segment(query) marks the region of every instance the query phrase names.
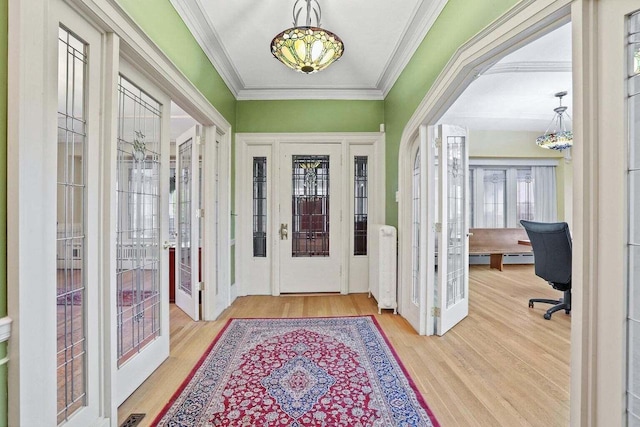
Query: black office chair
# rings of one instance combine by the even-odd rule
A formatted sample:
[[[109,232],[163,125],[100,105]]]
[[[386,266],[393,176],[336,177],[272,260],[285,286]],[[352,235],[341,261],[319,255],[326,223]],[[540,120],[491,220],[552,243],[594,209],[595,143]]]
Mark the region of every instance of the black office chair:
[[[553,223],[544,223],[521,220],[520,222],[528,234],[534,255],[535,263],[535,274],[547,281],[553,288],[564,292],[564,297],[558,300],[542,299],[529,299],[529,307],[533,307],[535,302],[554,304],[544,315],[545,319],[549,320],[554,312],[564,309],[566,314],[570,314],[571,308],[572,245],[569,229],[567,222]]]

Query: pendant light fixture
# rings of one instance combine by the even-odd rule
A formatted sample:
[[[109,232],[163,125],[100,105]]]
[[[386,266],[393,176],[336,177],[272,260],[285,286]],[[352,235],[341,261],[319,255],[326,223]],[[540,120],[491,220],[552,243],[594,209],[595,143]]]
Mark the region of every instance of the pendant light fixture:
[[[321,28],[321,9],[317,0],[296,0],[293,7],[293,27],[285,30],[274,37],[271,43],[271,51],[274,57],[290,68],[308,74],[323,70],[342,56],[344,49],[343,41],[332,32]],[[298,22],[303,12],[306,13],[305,25],[299,26]],[[312,26],[312,17],[314,17],[316,26]]]
[[[540,136],[536,139],[536,144],[541,147],[560,151],[569,148],[573,145],[573,135],[572,131],[566,129],[566,121],[571,117],[566,113],[567,107],[562,105],[562,97],[567,95],[566,90],[555,94],[554,96],[559,98],[559,106],[554,109],[555,114],[547,130],[544,135]]]

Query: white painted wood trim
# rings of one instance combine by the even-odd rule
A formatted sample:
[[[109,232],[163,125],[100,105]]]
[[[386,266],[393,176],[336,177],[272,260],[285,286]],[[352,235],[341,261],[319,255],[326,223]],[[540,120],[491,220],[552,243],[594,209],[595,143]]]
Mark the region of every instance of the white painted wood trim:
[[[412,14],[415,18],[408,22],[400,39],[377,81],[375,87],[318,89],[313,87],[259,88],[246,85],[238,71],[233,65],[215,29],[204,11],[201,0],[170,0],[178,13],[224,81],[238,100],[326,99],[367,100],[383,100],[389,92],[419,46],[427,33],[447,3],[447,0],[421,1]]]
[[[526,0],[519,3],[459,48],[449,61],[404,128],[400,143],[399,154],[398,181],[399,185],[398,212],[400,259],[398,292],[407,292],[411,286],[411,245],[405,241],[411,237],[407,230],[411,230],[411,187],[410,166],[413,143],[418,137],[419,126],[435,124],[475,78],[502,57],[543,34],[568,22],[570,13],[570,0]]]
[[[489,158],[469,158],[469,166],[492,166],[501,167],[524,166],[558,166],[559,160],[557,159],[531,159],[497,158],[493,159]],[[473,139],[473,136],[469,137]]]
[[[270,146],[271,169],[277,167],[281,144],[293,143],[314,144],[342,144],[342,164],[343,174],[349,171],[348,162],[349,147],[359,145],[371,145],[375,148],[372,163],[377,170],[375,180],[372,184],[370,194],[376,194],[371,211],[375,220],[384,221],[384,202],[385,198],[384,169],[385,138],[384,133],[371,132],[355,133],[280,133],[276,134],[244,133],[236,133],[236,212],[251,212],[251,203],[241,196],[249,184],[251,166],[248,162],[248,146]],[[242,221],[242,217],[238,217],[236,228],[236,283],[238,287],[238,295],[247,295],[246,275],[242,266],[247,264],[251,260],[250,234],[249,229]],[[268,233],[273,236],[269,249],[272,262],[271,277],[271,294],[275,296],[279,295],[279,247],[276,239],[277,225],[273,220],[280,215],[273,202],[269,213],[271,228]],[[341,288],[341,293],[349,293],[348,274],[350,238],[347,213],[343,212],[343,270]],[[279,183],[272,174],[269,189],[271,195],[279,194]],[[343,210],[350,206],[348,199],[350,193],[346,190],[343,195]]]

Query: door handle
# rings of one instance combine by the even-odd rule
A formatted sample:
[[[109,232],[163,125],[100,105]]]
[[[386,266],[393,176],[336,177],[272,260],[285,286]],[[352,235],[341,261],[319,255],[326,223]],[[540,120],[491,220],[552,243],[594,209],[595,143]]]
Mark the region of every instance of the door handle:
[[[287,240],[288,238],[288,224],[282,223],[281,222],[280,229],[280,236],[281,240]]]

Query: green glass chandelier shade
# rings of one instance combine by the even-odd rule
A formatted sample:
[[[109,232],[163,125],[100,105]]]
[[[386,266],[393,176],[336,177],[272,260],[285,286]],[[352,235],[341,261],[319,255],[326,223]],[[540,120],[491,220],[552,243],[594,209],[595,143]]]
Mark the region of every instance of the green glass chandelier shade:
[[[341,39],[336,35],[329,31],[318,27],[308,26],[301,26],[287,29],[274,37],[271,43],[271,51],[274,57],[290,68],[308,74],[323,70],[341,57],[344,51],[344,45]]]

